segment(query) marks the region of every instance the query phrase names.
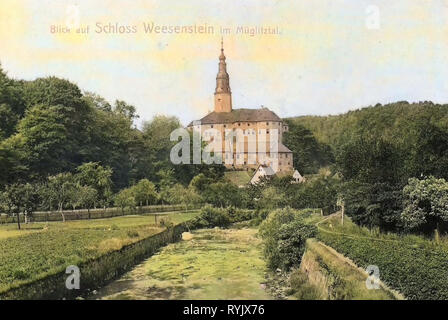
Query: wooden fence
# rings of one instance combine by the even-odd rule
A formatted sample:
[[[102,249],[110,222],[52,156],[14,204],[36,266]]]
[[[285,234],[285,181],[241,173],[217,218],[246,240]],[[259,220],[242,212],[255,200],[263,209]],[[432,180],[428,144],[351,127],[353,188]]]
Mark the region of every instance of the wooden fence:
[[[159,212],[178,211],[194,209],[198,209],[197,206],[173,205],[153,205],[147,206],[138,207],[134,210],[125,209],[124,211],[120,208],[115,207],[107,208],[100,208],[88,210],[87,209],[77,210],[64,210],[63,213],[66,221],[75,220],[97,219],[114,217],[126,215],[141,214],[145,214]],[[62,221],[63,219],[61,213],[56,211],[48,211],[46,212],[34,212],[29,219],[30,222],[41,222]],[[17,223],[17,217],[4,214],[0,214],[0,224],[11,223]],[[25,223],[25,218],[23,214],[20,214],[20,221]]]

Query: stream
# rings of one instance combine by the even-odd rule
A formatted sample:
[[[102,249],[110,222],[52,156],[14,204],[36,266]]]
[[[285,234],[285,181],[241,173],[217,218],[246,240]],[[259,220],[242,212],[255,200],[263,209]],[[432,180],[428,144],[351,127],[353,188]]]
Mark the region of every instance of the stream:
[[[112,299],[117,300],[130,299],[134,300],[159,299],[226,299],[259,300],[273,299],[266,290],[266,278],[267,268],[262,256],[261,240],[256,237],[257,229],[222,229],[216,228],[198,230],[186,235],[185,240],[168,245],[121,277],[96,292],[90,299]]]

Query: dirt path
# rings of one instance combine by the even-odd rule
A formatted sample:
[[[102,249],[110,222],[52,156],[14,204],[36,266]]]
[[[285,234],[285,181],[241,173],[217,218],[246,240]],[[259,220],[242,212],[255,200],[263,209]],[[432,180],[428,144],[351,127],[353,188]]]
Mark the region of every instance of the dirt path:
[[[257,229],[208,229],[195,231],[192,240],[184,241],[169,245],[122,277],[100,290],[93,298],[98,299],[273,299],[265,290],[265,276],[267,269],[261,253],[261,241],[256,237]]]

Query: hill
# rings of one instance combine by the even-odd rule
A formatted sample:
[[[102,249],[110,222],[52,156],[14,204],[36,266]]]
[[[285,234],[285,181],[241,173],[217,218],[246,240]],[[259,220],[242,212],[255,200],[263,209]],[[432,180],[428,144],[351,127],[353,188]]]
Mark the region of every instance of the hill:
[[[227,179],[234,184],[238,186],[243,186],[247,185],[250,181],[252,177],[253,173],[253,171],[226,171],[224,175],[226,179]]]
[[[412,133],[413,125],[423,121],[431,123],[444,131],[448,131],[448,104],[435,104],[429,101],[414,103],[409,103],[405,101],[401,101],[385,105],[378,104],[374,106],[366,107],[338,115],[322,116],[303,116],[286,119],[296,124],[301,125],[312,132],[316,139],[321,143],[328,144],[334,149],[344,143],[359,135],[366,134],[371,136],[382,137],[388,141],[399,142],[406,142],[407,137]]]

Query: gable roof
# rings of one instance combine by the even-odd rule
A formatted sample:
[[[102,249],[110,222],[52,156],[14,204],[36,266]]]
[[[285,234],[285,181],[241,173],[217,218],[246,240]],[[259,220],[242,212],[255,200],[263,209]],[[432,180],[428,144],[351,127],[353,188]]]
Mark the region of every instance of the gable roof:
[[[282,143],[279,143],[278,148],[278,152],[281,153],[292,153],[292,151]]]
[[[269,177],[276,174],[275,173],[271,166],[260,164],[254,172],[254,173],[250,181],[251,184],[255,184],[259,182],[262,177]]]
[[[271,166],[266,165],[262,164],[260,164],[257,169],[257,171],[261,169],[265,172],[265,175],[271,176],[269,175],[274,175],[275,173]]]
[[[273,112],[267,108],[255,109],[247,109],[243,108],[241,109],[234,109],[230,112],[212,112],[207,115],[200,120],[201,124],[214,124],[223,123],[246,122],[276,121],[280,122],[283,120]],[[192,122],[188,125],[191,126]]]
[[[295,171],[293,175],[293,178],[298,179],[303,178],[301,174],[296,170]]]

